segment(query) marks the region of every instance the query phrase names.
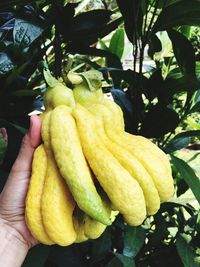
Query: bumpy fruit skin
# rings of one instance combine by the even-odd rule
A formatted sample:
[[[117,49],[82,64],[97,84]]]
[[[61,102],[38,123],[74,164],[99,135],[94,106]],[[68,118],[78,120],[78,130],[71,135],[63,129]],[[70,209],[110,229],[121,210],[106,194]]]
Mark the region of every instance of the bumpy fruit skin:
[[[72,90],[69,88],[61,81],[62,79],[57,80],[57,79],[52,76],[50,70],[47,68],[43,70],[44,77],[46,81],[49,86],[45,92],[44,96],[45,114],[47,110],[48,111],[52,110],[56,107],[60,105],[65,105],[72,108],[73,107],[75,106],[75,102]]]
[[[100,197],[97,192],[93,182],[91,174],[83,153],[75,122],[68,108],[64,106],[59,106],[52,111],[50,127],[51,139],[51,143],[52,147],[55,157],[57,163],[61,174],[65,179],[73,196],[79,207],[82,210],[87,214],[98,221],[104,224],[109,225],[111,224],[109,217],[109,215],[106,210]]]
[[[83,107],[78,104],[73,111],[74,118],[75,117],[84,153],[89,163],[91,168],[102,187],[117,210],[122,213],[124,217],[128,224],[136,226],[142,223],[146,215],[146,210],[144,196],[141,188],[137,182],[120,164],[114,157],[106,148],[103,143],[99,138],[96,132],[96,126],[94,117]]]
[[[148,139],[144,137],[130,134],[124,131],[124,126],[123,113],[120,107],[115,103],[103,97],[103,93],[101,89],[94,91],[90,91],[88,87],[83,83],[76,86],[73,90],[74,97],[76,102],[88,108],[95,104],[101,104],[108,108],[110,112],[109,116],[103,118],[106,125],[112,124],[112,129],[114,134],[119,134],[123,133],[124,137],[128,138],[129,141],[134,142],[135,145],[142,146],[145,153],[149,153],[150,150],[152,155],[153,154],[156,159],[163,163],[166,169],[170,176],[171,174],[171,169],[170,165],[169,160],[166,154],[153,143]],[[101,114],[98,115],[101,116]]]
[[[47,234],[44,227],[42,218],[41,209],[41,200],[44,184],[47,166],[47,158],[45,150],[43,145],[41,145],[35,150],[34,154],[32,166],[32,173],[31,177],[28,191],[26,199],[26,204],[25,213],[26,223],[32,235],[40,242],[47,245],[51,245],[54,243]]]
[[[106,134],[103,126],[103,122],[97,118],[96,119],[96,130],[98,133],[103,142],[106,147],[121,164],[131,175],[131,176],[135,178],[141,187],[142,188],[145,199],[146,206],[148,215],[152,215],[156,213],[160,207],[160,200],[157,189],[156,188],[152,179],[146,170],[137,158],[135,157],[129,152],[121,146],[118,144],[109,139]]]
[[[57,167],[53,154],[51,150],[50,139],[50,131],[49,129],[51,113],[53,111],[49,111],[43,118],[42,131],[42,137],[45,145],[47,156],[47,170],[46,174],[44,187],[41,202],[41,208],[44,226],[47,233],[50,238],[57,244],[62,246],[66,246],[72,244],[76,239],[76,233],[74,229],[72,218],[73,211],[75,207],[75,203],[71,194],[64,180],[61,176]]]
[[[122,132],[114,132],[114,128],[110,126],[116,125],[113,122],[111,125],[111,112],[105,105],[101,104],[96,104],[88,109],[103,121],[106,133],[111,140],[124,148],[140,162],[149,174],[153,180],[161,201],[162,202],[169,200],[172,195],[173,195],[174,191],[173,179],[171,173],[167,167],[162,162],[159,157],[154,154],[150,149],[145,149],[145,145],[138,145],[133,139],[128,137]]]
[[[124,138],[125,138],[130,141],[128,142],[133,142],[136,144],[134,145],[142,146],[146,153],[149,153],[150,150],[156,158],[157,157],[166,170],[170,175],[171,173],[171,168],[169,160],[166,154],[160,149],[152,142],[148,139],[142,136],[130,134],[124,131],[124,125],[123,114],[121,109],[115,102],[107,100],[108,99],[103,99],[101,103],[109,109],[112,115],[112,121],[115,120],[115,121],[113,129],[114,131],[119,133],[123,133]],[[106,119],[109,120],[111,119],[110,116]]]
[[[106,229],[107,226],[95,220],[88,216],[89,215],[84,214],[84,230],[85,236],[86,236],[90,239],[96,239],[101,236]],[[112,211],[111,206],[111,204],[106,195],[101,192],[101,195],[103,199],[104,204],[110,215],[111,221],[113,222],[118,214],[120,212],[116,211]]]

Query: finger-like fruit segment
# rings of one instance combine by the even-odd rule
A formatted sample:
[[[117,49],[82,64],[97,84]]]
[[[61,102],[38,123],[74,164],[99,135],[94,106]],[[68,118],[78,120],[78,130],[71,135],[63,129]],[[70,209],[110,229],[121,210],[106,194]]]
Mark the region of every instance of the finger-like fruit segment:
[[[75,241],[76,237],[76,232],[75,232],[72,220],[72,216],[75,205],[74,201],[69,190],[68,189],[64,180],[60,175],[54,159],[52,153],[48,152],[47,162],[48,166],[45,181],[43,193],[42,198],[42,213],[43,221],[46,231],[52,240],[57,244],[62,246],[66,246],[71,244]]]
[[[102,139],[104,144],[106,147],[121,164],[131,175],[133,177],[137,180],[143,191],[144,196],[148,215],[152,215],[156,213],[160,207],[160,200],[157,189],[156,188],[152,179],[146,170],[137,158],[135,157],[129,152],[121,146],[118,144],[110,140],[105,133],[102,122],[98,119],[96,119],[96,128],[100,138]]]
[[[72,220],[72,216],[75,205],[73,198],[64,180],[61,176],[57,167],[53,154],[51,150],[50,137],[50,131],[49,129],[50,125],[50,121],[51,111],[43,116],[42,132],[42,136],[46,150],[47,156],[47,170],[46,174],[44,187],[41,202],[41,206],[43,221],[44,226],[46,231],[52,240],[57,244],[62,246],[66,246],[71,244],[75,241],[76,237],[76,232],[75,232]]]
[[[35,150],[34,154],[32,166],[32,173],[31,177],[28,191],[26,199],[26,201],[25,216],[27,225],[32,235],[40,242],[47,245],[51,245],[54,243],[47,234],[44,227],[42,218],[41,209],[41,200],[44,184],[47,166],[47,158],[45,150],[43,145],[41,145]]]
[[[80,209],[93,218],[102,223],[109,225],[111,222],[109,218],[109,215],[106,210],[101,199],[96,190],[90,171],[83,153],[75,123],[74,119],[68,109],[64,106],[59,106],[52,111],[51,118],[50,130],[51,134],[51,142],[56,161],[60,170],[61,175],[65,178],[71,192]]]
[[[105,106],[101,104],[97,104],[90,108],[91,112],[103,120],[105,130],[109,138],[114,142],[120,145],[138,159],[152,178],[155,186],[158,191],[159,195],[161,201],[167,201],[173,195],[174,191],[173,179],[171,174],[167,168],[166,168],[155,154],[142,148],[136,144],[132,138],[128,138],[123,132],[118,132],[117,134],[113,131],[111,119],[111,115],[110,110],[105,107]]]
[[[89,113],[86,109],[79,105],[77,105],[73,112],[74,117],[75,117],[84,153],[90,165],[90,166],[99,182],[113,204],[124,216],[131,216],[132,220],[128,222],[131,225],[140,225],[143,221],[146,215],[146,210],[144,196],[141,188],[137,182],[120,164],[116,159],[106,148],[100,139],[96,132],[96,126],[94,117]]]
[[[142,136],[133,135],[126,132],[124,132],[124,123],[122,110],[120,108],[115,102],[107,100],[108,99],[104,99],[100,102],[110,110],[110,115],[103,119],[107,121],[111,121],[111,115],[112,117],[112,122],[113,126],[112,128],[114,132],[123,133],[126,139],[131,140],[131,142],[134,142],[134,144],[140,147],[142,146],[143,150],[148,154],[150,150],[153,155],[159,160],[161,164],[164,164],[164,168],[171,174],[171,167],[167,155],[152,142],[148,139]]]
[[[112,125],[113,134],[122,133],[130,137],[135,144],[136,145],[142,146],[145,151],[145,153],[149,154],[149,150],[151,150],[151,153],[155,154],[155,156],[159,161],[163,163],[169,173],[170,176],[171,174],[171,169],[170,165],[169,160],[165,153],[149,140],[147,138],[140,136],[132,135],[128,133],[124,132],[124,124],[123,113],[120,107],[114,102],[104,98],[103,93],[101,89],[99,89],[96,91],[91,91],[85,84],[81,84],[77,86],[73,90],[75,101],[88,108],[91,107],[92,110],[96,103],[97,104],[101,104],[108,108],[110,111],[110,115],[105,116],[104,118],[104,122],[109,125]],[[101,113],[98,115],[101,116]]]

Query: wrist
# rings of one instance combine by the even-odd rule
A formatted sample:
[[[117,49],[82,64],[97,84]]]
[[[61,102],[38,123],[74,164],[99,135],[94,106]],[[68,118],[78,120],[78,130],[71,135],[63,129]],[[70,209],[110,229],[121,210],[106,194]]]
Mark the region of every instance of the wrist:
[[[24,239],[22,235],[14,228],[5,223],[1,218],[0,220],[0,254],[1,262],[2,266],[11,267],[20,267],[22,264],[27,253],[28,253],[29,247],[27,243]]]

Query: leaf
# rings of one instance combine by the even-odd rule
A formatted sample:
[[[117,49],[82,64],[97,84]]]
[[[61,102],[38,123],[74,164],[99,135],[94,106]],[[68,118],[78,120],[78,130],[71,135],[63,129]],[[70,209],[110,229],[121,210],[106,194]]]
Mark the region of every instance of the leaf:
[[[148,54],[152,59],[153,57],[156,52],[160,52],[162,49],[162,44],[160,40],[155,33],[154,35],[152,35],[149,41],[149,45]]]
[[[163,31],[176,26],[189,25],[193,26],[194,25],[198,26],[200,22],[200,18],[199,14],[200,10],[200,2],[198,1],[193,0],[187,1],[189,0],[184,0],[182,1],[176,2],[163,9],[153,27],[152,32],[154,33],[159,31]]]
[[[5,84],[6,89],[19,75],[23,72],[30,63],[28,60],[27,62],[26,62],[20,66],[16,68],[15,67],[7,78]]]
[[[0,119],[0,127],[7,127],[11,126],[15,128],[21,133],[23,134],[23,135],[27,133],[27,129],[26,129],[23,127],[15,123],[11,123],[3,119]]]
[[[22,266],[23,267],[35,267],[35,266],[39,267],[43,267],[45,262],[46,261],[49,254],[50,247],[48,246],[40,245],[36,245],[38,246],[33,247],[29,252]]]
[[[109,64],[109,66],[120,69],[122,69],[122,65],[120,61],[117,56],[112,53],[111,52],[100,49],[97,49],[93,47],[88,47],[83,45],[77,44],[77,41],[76,43],[72,43],[68,45],[68,51],[73,54],[77,53],[86,55],[95,56],[106,57],[107,61],[107,64]],[[116,88],[120,87],[120,83],[121,81],[120,77],[119,77],[113,73],[112,76],[113,81],[114,85]]]
[[[110,41],[109,48],[110,52],[111,52],[117,56],[118,56],[119,59],[121,59],[123,54],[124,48],[124,31],[121,27],[120,29],[117,29],[114,34],[113,34],[111,39]]]
[[[117,0],[117,3],[122,14],[124,20],[125,28],[126,33],[128,38],[131,43],[134,43],[135,35],[134,37],[136,30],[139,35],[141,32],[143,20],[143,17],[142,10],[140,6],[140,1],[136,0],[129,0],[125,1],[121,0]]]
[[[190,114],[198,112],[199,114],[200,110],[200,101],[198,102],[193,106],[192,107],[189,111],[188,114]]]
[[[127,93],[122,90],[118,89],[111,89],[111,93],[115,102],[116,103],[120,106],[123,112],[124,119],[125,125],[125,130],[130,133],[131,132],[133,132],[132,122],[133,116],[133,107],[131,102]]]
[[[179,158],[172,155],[169,156],[171,156],[171,160],[172,162],[175,166],[177,170],[188,185],[192,191],[198,202],[200,203],[200,189],[199,191],[200,185],[200,180],[196,175],[194,171],[186,162]]]
[[[140,226],[138,227],[134,227],[128,226],[125,228],[124,245],[123,254],[128,257],[135,257],[140,250],[141,248],[144,244],[146,236],[145,231],[145,229]]]
[[[10,71],[15,67],[15,65],[11,59],[6,53],[2,52],[0,52],[0,75],[4,75]]]
[[[189,75],[194,76],[196,75],[195,72],[196,65],[195,60],[195,51],[191,43],[184,35],[177,31],[173,30],[168,30],[167,32],[168,34],[170,39],[171,39],[174,52],[177,62],[181,70],[184,75]]]
[[[179,123],[179,117],[177,113],[173,110],[169,108],[159,104],[156,105],[151,107],[146,115],[144,120],[142,124],[140,134],[145,136],[148,137],[153,137],[157,138],[162,137],[167,133],[169,132],[173,132],[178,125]]]
[[[84,30],[85,32],[90,31],[94,29],[100,28],[101,25],[104,24],[108,23],[112,14],[113,13],[109,10],[104,10],[98,9],[100,10],[93,10],[86,12],[80,14],[73,18],[71,31],[73,34],[77,34],[81,32],[81,34]]]
[[[170,140],[164,148],[164,149],[167,153],[171,153],[181,149],[187,146],[188,146],[191,141],[191,138],[189,137],[200,136],[200,130],[194,130],[192,131],[186,131],[176,135],[173,139]]]
[[[167,153],[171,153],[186,147],[188,146],[190,142],[190,138],[188,137],[181,137],[179,138],[175,138],[171,140],[170,141],[164,148],[165,152]]]
[[[183,235],[180,234],[177,239],[176,242],[176,248],[179,255],[184,266],[185,267],[195,267],[198,265],[196,265],[194,260],[195,256],[196,256],[194,252],[190,246],[185,239]]]
[[[107,267],[122,267],[123,266],[119,259],[115,257],[109,262],[109,263],[104,266]]]
[[[92,248],[92,260],[96,262],[104,258],[107,253],[110,252],[112,243],[111,240],[111,236],[110,229],[108,228],[101,237],[94,241]]]
[[[189,187],[185,181],[186,180],[180,179],[182,180],[177,181],[177,197],[178,197],[185,193],[189,188]]]
[[[28,46],[36,39],[41,35],[44,29],[39,25],[34,24],[25,20],[17,18],[16,20],[15,18],[15,23],[13,31],[14,44],[17,46]]]
[[[168,78],[164,81],[163,86],[166,90],[170,90],[171,92],[171,94],[176,94],[180,92],[196,91],[197,90],[200,88],[200,80],[193,77],[185,76],[184,76],[180,78]]]
[[[124,255],[117,253],[115,253],[115,255],[120,261],[123,265],[123,267],[136,267],[133,259]]]
[[[109,51],[109,49],[105,43],[100,37],[98,40],[98,41],[100,45],[100,47],[102,50]]]

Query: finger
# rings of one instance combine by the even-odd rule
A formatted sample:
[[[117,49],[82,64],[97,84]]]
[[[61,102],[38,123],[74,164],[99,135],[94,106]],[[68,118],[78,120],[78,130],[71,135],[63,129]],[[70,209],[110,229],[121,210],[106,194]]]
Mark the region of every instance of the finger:
[[[13,166],[11,172],[10,176],[11,175],[15,172],[26,172],[31,171],[31,166],[33,154],[36,147],[40,144],[41,140],[41,122],[38,116],[31,116],[30,121],[30,127],[29,131],[25,136],[22,141],[21,147],[17,158]]]
[[[22,141],[21,147],[17,158],[12,168],[8,178],[5,186],[1,195],[1,202],[6,206],[19,206],[17,205],[24,206],[24,201],[26,194],[31,173],[31,167],[33,155],[35,148],[40,144],[41,138],[40,134],[41,130],[41,123],[40,119],[36,116],[32,116],[30,120],[30,127],[29,131],[25,136]]]

